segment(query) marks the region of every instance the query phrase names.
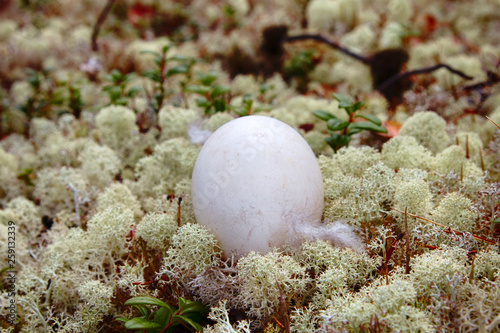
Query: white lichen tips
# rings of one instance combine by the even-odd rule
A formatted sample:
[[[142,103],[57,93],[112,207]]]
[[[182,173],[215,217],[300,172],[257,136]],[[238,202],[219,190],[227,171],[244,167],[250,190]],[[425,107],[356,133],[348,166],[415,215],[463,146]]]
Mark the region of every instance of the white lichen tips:
[[[248,116],[233,120],[219,128],[207,141],[200,152],[194,168],[192,180],[192,190],[193,206],[197,222],[208,227],[216,236],[226,256],[240,257],[252,251],[267,253],[275,247],[280,248],[299,237],[296,232],[302,224],[309,224],[321,218],[324,198],[322,176],[316,159],[311,149],[299,133],[284,123],[273,118],[261,116]]]

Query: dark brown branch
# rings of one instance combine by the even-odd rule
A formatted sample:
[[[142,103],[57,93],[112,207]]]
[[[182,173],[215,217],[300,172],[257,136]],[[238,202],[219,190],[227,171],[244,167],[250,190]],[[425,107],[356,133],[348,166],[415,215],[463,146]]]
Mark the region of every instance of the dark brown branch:
[[[105,7],[104,7],[97,20],[92,32],[91,41],[92,51],[98,51],[97,38],[101,27],[111,10],[116,0],[108,0]]]
[[[494,73],[495,72],[488,71],[487,74],[488,79],[487,80],[473,85],[465,86],[462,90],[469,91],[476,90],[480,90],[484,88],[489,86],[494,85],[500,82],[500,76]]]
[[[351,57],[368,65],[371,61],[371,59],[355,53],[349,50],[344,48],[338,44],[334,42],[329,40],[325,37],[320,35],[305,34],[305,35],[292,36],[286,37],[285,42],[291,42],[305,40],[314,40],[328,45],[333,48],[338,50],[347,55]]]
[[[384,82],[375,89],[379,90],[383,90],[402,79],[407,78],[412,75],[425,74],[430,73],[439,69],[444,68],[453,73],[467,80],[471,80],[473,78],[460,71],[453,68],[448,65],[444,64],[436,64],[436,65],[411,71],[400,73],[393,76]]]

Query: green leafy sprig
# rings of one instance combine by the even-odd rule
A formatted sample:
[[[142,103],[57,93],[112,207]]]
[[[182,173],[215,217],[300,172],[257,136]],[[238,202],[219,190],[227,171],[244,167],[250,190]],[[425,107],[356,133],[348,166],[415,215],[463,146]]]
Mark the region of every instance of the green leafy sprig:
[[[124,106],[127,105],[128,101],[136,95],[141,89],[137,87],[127,88],[128,84],[132,81],[135,75],[134,73],[122,74],[118,69],[113,69],[104,79],[110,83],[101,88],[108,94],[111,105],[120,105]]]
[[[167,45],[162,48],[161,53],[148,50],[140,52],[143,53],[149,53],[153,55],[156,68],[147,70],[142,73],[142,76],[147,78],[155,82],[155,86],[150,103],[150,104],[157,113],[161,108],[166,98],[174,92],[165,90],[165,83],[168,78],[174,75],[181,74],[185,74],[189,76],[192,67],[197,60],[180,55],[176,55],[171,57],[167,57],[167,53],[171,46]],[[177,62],[174,67],[168,65],[172,62]],[[181,82],[181,86],[186,83]]]
[[[264,111],[268,111],[271,110],[271,106],[267,105],[258,106],[256,107],[252,104],[254,103],[254,99],[251,94],[247,94],[243,96],[243,97],[241,105],[237,106],[232,106],[230,110],[240,116],[245,116],[253,114]]]
[[[382,133],[387,133],[387,129],[382,124],[381,120],[377,117],[373,115],[363,114],[355,114],[364,104],[361,100],[355,103],[347,96],[340,94],[334,93],[333,96],[339,103],[338,107],[345,110],[348,116],[348,120],[346,121],[339,118],[329,112],[320,110],[314,111],[313,114],[320,119],[326,121],[330,136],[325,139],[336,153],[341,148],[349,144],[353,135],[362,131],[365,130]],[[362,118],[367,121],[356,121],[357,118]]]
[[[219,112],[227,111],[230,97],[229,94],[231,87],[227,85],[214,84],[219,76],[214,72],[209,73],[198,73],[197,78],[198,84],[185,86],[185,91],[200,95],[201,96],[195,99],[198,106],[204,108],[205,114],[210,115]]]
[[[141,312],[142,316],[130,319],[123,317],[118,318],[117,320],[124,323],[125,328],[133,330],[143,330],[147,333],[170,333],[175,331],[175,327],[182,325],[186,327],[191,328],[198,332],[202,332],[203,328],[199,323],[203,317],[202,314],[210,312],[208,308],[200,302],[192,301],[180,297],[178,301],[178,308],[176,309],[164,302],[156,298],[147,296],[130,298],[124,304],[133,306]],[[148,306],[157,306],[159,310],[151,311]]]

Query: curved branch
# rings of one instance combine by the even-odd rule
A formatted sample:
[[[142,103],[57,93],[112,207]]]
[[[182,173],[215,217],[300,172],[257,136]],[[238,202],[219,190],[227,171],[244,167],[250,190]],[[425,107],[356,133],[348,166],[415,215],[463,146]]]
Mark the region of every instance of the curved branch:
[[[365,57],[361,55],[355,53],[349,50],[344,48],[338,44],[334,42],[329,40],[325,37],[318,34],[318,35],[305,34],[303,35],[285,37],[285,42],[291,42],[305,40],[314,40],[328,45],[333,48],[338,50],[347,55],[353,58],[366,64],[370,64],[370,58]]]
[[[92,35],[91,38],[92,51],[98,51],[97,38],[101,27],[111,10],[116,0],[108,0],[105,6],[99,16],[93,29]]]
[[[444,68],[453,73],[467,80],[471,80],[473,78],[460,71],[453,68],[448,65],[444,64],[437,64],[433,66],[415,70],[401,73],[395,75],[391,77],[377,87],[374,87],[378,90],[383,90],[400,80],[409,76],[414,75],[430,73],[439,69]]]

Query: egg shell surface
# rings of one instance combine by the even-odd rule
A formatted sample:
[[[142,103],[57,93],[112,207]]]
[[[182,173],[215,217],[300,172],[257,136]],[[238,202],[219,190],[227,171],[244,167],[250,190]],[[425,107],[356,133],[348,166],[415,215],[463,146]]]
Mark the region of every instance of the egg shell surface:
[[[233,256],[238,259],[252,251],[264,254],[275,248],[280,248],[296,240],[298,226],[320,220],[324,203],[324,193],[322,177],[316,158],[308,144],[296,130],[281,121],[265,116],[245,116],[228,122],[211,135],[202,148],[196,161],[192,177],[192,196],[194,213],[198,223],[207,227],[213,232],[224,252],[225,257]]]

